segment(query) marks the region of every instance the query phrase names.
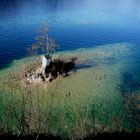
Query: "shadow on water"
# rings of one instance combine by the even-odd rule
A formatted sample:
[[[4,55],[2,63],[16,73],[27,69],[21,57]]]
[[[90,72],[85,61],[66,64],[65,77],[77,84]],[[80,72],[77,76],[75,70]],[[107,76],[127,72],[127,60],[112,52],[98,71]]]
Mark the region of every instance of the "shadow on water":
[[[79,64],[75,66],[77,67],[76,68],[77,70],[82,69],[87,69],[92,67],[92,65],[88,64]]]
[[[135,80],[132,73],[125,71],[127,72],[123,73],[123,81],[124,85],[123,83],[123,88],[128,91],[131,92],[137,91],[140,87],[140,82]]]
[[[129,122],[131,129],[135,130],[136,131],[138,130],[139,132],[140,124],[140,112],[139,108],[140,104],[139,100],[140,100],[139,96],[137,92],[138,92],[140,88],[140,84],[139,81],[138,81],[134,79],[134,75],[130,72],[126,71],[127,72],[123,73],[123,83],[121,88],[122,90],[122,94],[124,98],[124,103],[128,111],[128,113],[125,118],[125,120]]]
[[[112,58],[107,58],[103,59],[99,58],[101,59],[97,59],[93,61],[88,61],[83,63],[77,64],[76,63],[76,68],[77,70],[82,69],[86,69],[99,66],[100,65],[105,65],[103,64],[107,65],[111,65],[116,64],[118,60],[114,58],[110,57]]]

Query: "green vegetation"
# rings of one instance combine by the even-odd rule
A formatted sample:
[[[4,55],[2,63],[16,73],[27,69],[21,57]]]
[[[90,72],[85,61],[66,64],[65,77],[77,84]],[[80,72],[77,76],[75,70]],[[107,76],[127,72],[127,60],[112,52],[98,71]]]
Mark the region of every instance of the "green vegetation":
[[[50,83],[34,84],[25,84],[22,79],[23,79],[23,74],[27,66],[32,64],[38,57],[31,57],[23,59],[13,63],[10,67],[4,70],[0,71],[0,133],[2,134],[8,132],[19,135],[31,134],[35,133],[38,134],[42,133],[47,135],[51,134],[55,136],[59,135],[63,138],[67,138],[74,139],[83,138],[91,134],[98,134],[104,132],[109,132],[125,130],[129,131],[133,130],[129,122],[126,120],[128,112],[122,95],[121,87],[123,83],[122,73],[127,70],[127,54],[129,54],[129,44],[116,44],[114,45],[103,46],[96,48],[92,49],[80,49],[76,51],[72,52],[59,53],[53,56],[53,59],[61,57],[63,58],[68,56],[72,57],[74,56],[78,56],[78,61],[76,64],[77,72],[66,78],[62,78],[60,77]]]

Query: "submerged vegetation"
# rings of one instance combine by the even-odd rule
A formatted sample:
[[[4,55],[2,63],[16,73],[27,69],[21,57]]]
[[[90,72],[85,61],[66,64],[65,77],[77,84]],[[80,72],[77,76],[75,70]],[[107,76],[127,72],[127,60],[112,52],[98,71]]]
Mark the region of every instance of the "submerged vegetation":
[[[71,140],[90,139],[90,136],[94,137],[99,136],[102,140],[107,139],[101,135],[113,134],[115,138],[119,139],[118,135],[123,134],[128,135],[128,139],[136,139],[129,136],[139,132],[137,137],[140,137],[140,37],[140,4],[140,0],[61,0],[0,0],[0,140],[6,138],[2,136],[9,135],[8,139],[19,139],[21,140],[25,138],[37,140],[42,139],[54,139]],[[35,29],[41,26],[43,26],[36,33]],[[27,53],[27,47],[29,55],[25,57]],[[60,52],[58,42],[61,46]],[[46,17],[49,22],[45,21]],[[29,47],[33,42],[33,45]]]
[[[35,56],[26,58],[15,62],[9,68],[0,71],[0,100],[1,104],[0,115],[0,134],[8,133],[15,134],[19,136],[23,135],[36,134],[36,138],[41,134],[59,136],[62,138],[77,139],[84,138],[90,135],[97,135],[106,132],[122,131],[131,132],[138,127],[128,119],[130,113],[128,107],[130,103],[124,96],[123,93],[127,90],[122,91],[122,86],[125,87],[124,79],[123,76],[125,71],[129,69],[127,65],[127,59],[130,53],[130,44],[115,44],[113,45],[99,46],[98,48],[82,49],[75,51],[54,54],[53,57],[54,62],[61,58],[78,56],[78,60],[76,62],[76,66],[77,72],[64,79],[60,77],[50,83],[34,84],[25,84],[22,80],[22,72],[26,71],[27,66],[31,67],[31,65],[37,67],[32,63],[40,57]],[[42,64],[36,63],[40,66]],[[130,111],[133,111],[132,107]]]

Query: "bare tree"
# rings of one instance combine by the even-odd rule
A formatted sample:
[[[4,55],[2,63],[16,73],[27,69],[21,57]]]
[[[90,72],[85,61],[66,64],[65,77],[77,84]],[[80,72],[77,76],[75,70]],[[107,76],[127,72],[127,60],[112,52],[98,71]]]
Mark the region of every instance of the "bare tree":
[[[37,43],[33,44],[29,51],[31,52],[29,53],[35,54],[35,55],[39,53],[39,52],[42,53],[46,54],[51,56],[55,51],[58,46],[56,43],[56,41],[52,38],[50,38],[48,33],[49,33],[48,27],[48,23],[46,20],[44,27],[38,31],[38,36],[35,38],[36,42]]]

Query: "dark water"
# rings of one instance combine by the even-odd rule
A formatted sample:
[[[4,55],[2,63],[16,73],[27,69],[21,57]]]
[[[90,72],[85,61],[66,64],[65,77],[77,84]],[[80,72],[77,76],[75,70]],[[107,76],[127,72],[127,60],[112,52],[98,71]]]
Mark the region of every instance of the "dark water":
[[[85,48],[92,47],[105,44],[120,43],[135,43],[139,48],[140,40],[140,14],[139,10],[140,6],[140,2],[137,0],[120,0],[116,1],[112,0],[107,0],[106,2],[103,0],[83,0],[82,2],[79,0],[43,0],[39,1],[35,0],[1,0],[0,3],[0,68],[4,67],[15,59],[18,59],[26,56],[27,54],[26,48],[30,47],[34,42],[34,38],[36,35],[36,30],[42,26],[45,20],[48,20],[50,28],[50,36],[56,39],[60,46],[59,50],[71,50],[79,48]]]

